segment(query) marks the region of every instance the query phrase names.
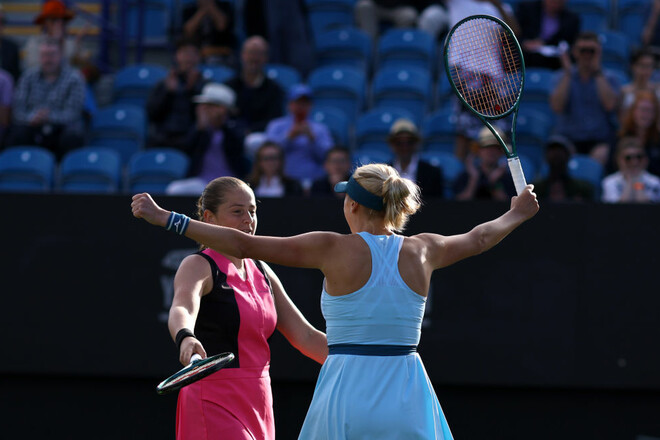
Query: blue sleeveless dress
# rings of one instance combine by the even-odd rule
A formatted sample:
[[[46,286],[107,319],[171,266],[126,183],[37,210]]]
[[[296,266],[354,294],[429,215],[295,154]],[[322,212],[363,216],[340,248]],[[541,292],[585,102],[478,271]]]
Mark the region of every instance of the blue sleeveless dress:
[[[398,270],[398,257],[404,238],[398,235],[376,236],[362,232],[358,233],[370,247],[372,259],[372,273],[367,283],[357,291],[341,296],[330,296],[323,288],[321,304],[327,327],[326,331],[330,353],[320,372],[311,403],[298,440],[391,439],[412,440],[431,439],[452,440],[452,435],[420,357],[414,350],[419,341],[426,299],[413,291],[405,284]]]

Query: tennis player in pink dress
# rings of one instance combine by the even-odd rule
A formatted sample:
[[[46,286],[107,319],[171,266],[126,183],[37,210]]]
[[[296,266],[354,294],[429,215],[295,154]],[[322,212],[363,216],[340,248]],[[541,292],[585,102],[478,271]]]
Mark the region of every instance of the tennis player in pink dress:
[[[276,328],[302,353],[322,363],[327,355],[327,341],[325,335],[310,325],[287,296],[278,278],[266,264],[258,261],[226,256],[209,248],[184,258],[178,270],[174,282],[174,296],[169,318],[169,329],[179,348],[181,364],[187,365],[194,352],[204,356],[228,352],[234,353],[235,359],[229,366],[180,390],[177,409],[176,436],[177,440],[275,440],[271,384],[269,373],[270,355],[268,340]],[[234,228],[254,235],[257,224],[255,197],[251,189],[242,181],[229,177],[221,177],[209,183],[198,202],[199,216],[205,222]]]

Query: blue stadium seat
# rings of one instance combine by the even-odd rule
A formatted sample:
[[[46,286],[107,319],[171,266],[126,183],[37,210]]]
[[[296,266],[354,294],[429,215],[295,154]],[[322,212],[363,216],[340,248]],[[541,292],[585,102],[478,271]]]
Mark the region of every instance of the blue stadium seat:
[[[453,191],[454,183],[458,177],[462,174],[465,169],[465,164],[452,153],[444,151],[435,150],[431,151],[425,151],[420,154],[420,158],[437,167],[443,170],[443,184],[446,199],[454,199],[454,193]]]
[[[596,200],[600,200],[601,184],[604,174],[604,170],[602,165],[591,157],[587,155],[576,154],[571,157],[568,164],[568,170],[571,177],[584,180],[592,184]]]
[[[353,67],[361,70],[366,74],[370,72],[372,53],[372,42],[370,37],[364,32],[356,28],[344,28],[322,32],[316,39],[315,50],[318,66],[344,66]]]
[[[11,192],[46,192],[51,191],[53,187],[56,162],[54,155],[49,151],[43,148],[36,146],[14,146],[6,149],[0,153],[0,191]]]
[[[538,174],[540,168],[538,163],[524,154],[519,154],[519,159],[524,173],[525,179],[529,184],[535,181]]]
[[[405,118],[416,122],[413,114],[401,108],[383,107],[378,107],[370,110],[359,116],[356,122],[355,131],[355,150],[376,151],[381,150],[385,152],[390,152],[390,148],[387,142],[391,126],[398,118]]]
[[[174,180],[185,178],[189,165],[189,157],[182,152],[174,149],[166,148],[156,148],[135,153],[132,157],[128,165],[127,176],[128,187],[131,192],[147,192],[155,194],[164,194],[168,184]]]
[[[376,64],[378,69],[389,67],[404,67],[415,66],[426,69],[433,74],[436,68],[437,55],[436,57],[437,46],[435,41],[431,35],[426,32],[416,29],[407,29],[393,28],[388,30],[380,37],[376,53]]]
[[[544,113],[549,119],[554,120],[555,116],[550,108],[549,99],[552,89],[553,79],[556,71],[548,69],[531,67],[526,69],[524,89],[522,93],[519,113],[523,114],[529,111],[535,111]]]
[[[608,28],[610,16],[609,9],[610,7],[609,0],[571,0],[566,3],[566,7],[580,16],[581,22],[581,30],[599,32]]]
[[[316,68],[312,71],[308,78],[308,85],[312,88],[314,95],[314,101],[315,105],[333,106],[341,109],[348,115],[349,119],[355,119],[364,107],[366,92],[366,78],[364,73],[358,69],[347,67],[337,67],[328,66]]]
[[[637,46],[641,44],[641,34],[647,20],[647,15],[650,10],[650,2],[647,0],[618,0],[617,5],[617,24],[616,29],[628,36],[629,40],[631,44]]]
[[[60,177],[59,190],[68,193],[117,193],[121,188],[121,176],[122,170],[120,154],[112,148],[89,146],[70,151],[63,157],[60,163]]]
[[[221,65],[201,65],[199,68],[201,73],[205,80],[211,82],[220,83],[224,83],[234,77],[235,77],[237,72],[233,69],[229,67]]]
[[[351,125],[346,114],[340,109],[332,107],[315,105],[310,116],[314,121],[325,124],[331,132],[333,139],[336,144],[340,144],[346,147],[350,147],[351,131]]]
[[[117,150],[120,155],[122,165],[127,164],[130,158],[134,153],[143,148],[146,134],[146,118],[145,109],[130,105],[114,105],[109,107],[103,108],[97,111],[92,121],[89,137],[89,141],[90,145],[103,146]]]
[[[519,112],[517,120],[516,133],[516,144],[518,153],[524,155],[535,163],[538,168],[544,159],[545,144],[550,134],[552,127],[552,122],[544,113],[531,110],[523,112]]]
[[[392,67],[378,70],[375,74],[371,88],[372,106],[401,107],[413,113],[416,121],[421,121],[429,109],[433,96],[433,88],[430,74],[428,70],[417,67],[396,68]]]
[[[626,34],[616,31],[604,31],[599,33],[602,45],[602,56],[601,60],[603,67],[607,68],[620,69],[625,66],[628,66],[630,62],[630,56],[631,44]]]
[[[140,3],[142,3],[143,12],[142,43],[148,46],[163,46],[168,43],[173,23],[172,11],[174,10],[174,5],[173,0],[154,0],[140,1],[133,0],[127,2],[127,24],[125,28],[129,38],[137,38],[140,8]]]
[[[270,63],[266,65],[265,68],[266,75],[271,79],[278,83],[285,93],[292,86],[303,82],[301,74],[295,67],[283,64]]]
[[[138,64],[123,68],[115,74],[113,86],[113,103],[125,105],[128,104],[144,107],[150,92],[157,82],[166,77],[168,72],[166,68],[160,65],[142,64]]]
[[[370,150],[372,149],[361,149],[355,151],[352,155],[353,168],[372,163],[384,163],[388,164],[392,162],[393,158],[393,153],[382,149]]]
[[[449,107],[451,102],[455,97],[452,87],[446,74],[444,68],[438,73],[438,78],[436,82],[435,105],[436,110]]]
[[[317,40],[319,35],[326,31],[338,28],[353,26],[354,20],[354,6],[357,0],[305,0],[307,11],[307,15],[314,39]]]
[[[456,130],[456,124],[457,116],[454,111],[440,110],[427,115],[422,124],[423,150],[430,151],[441,151],[453,154],[455,150]]]

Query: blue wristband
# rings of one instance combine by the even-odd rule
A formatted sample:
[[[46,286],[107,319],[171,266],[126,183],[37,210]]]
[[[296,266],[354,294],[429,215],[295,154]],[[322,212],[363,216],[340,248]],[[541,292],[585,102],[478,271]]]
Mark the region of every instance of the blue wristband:
[[[189,217],[185,215],[177,213],[172,211],[169,217],[165,227],[169,231],[173,231],[180,235],[184,235],[190,221]]]

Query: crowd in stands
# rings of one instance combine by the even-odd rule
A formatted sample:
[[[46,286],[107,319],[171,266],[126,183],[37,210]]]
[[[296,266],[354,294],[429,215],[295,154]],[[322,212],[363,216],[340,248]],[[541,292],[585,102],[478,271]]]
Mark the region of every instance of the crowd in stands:
[[[368,161],[385,161],[420,185],[424,198],[505,200],[516,194],[503,153],[493,134],[454,97],[445,75],[442,54],[443,39],[452,26],[471,14],[488,14],[501,18],[519,38],[527,69],[517,135],[519,151],[528,182],[535,183],[540,200],[574,202],[660,202],[660,0],[652,0],[639,15],[643,21],[632,33],[613,10],[617,2],[603,0],[604,16],[581,12],[570,0],[455,0],[433,1],[360,0],[335,2],[350,7],[342,20],[335,10],[333,21],[306,1],[241,1],[201,0],[187,2],[176,12],[179,32],[170,41],[173,53],[171,65],[133,66],[148,89],[131,102],[116,100],[108,105],[115,112],[117,136],[123,124],[141,125],[130,116],[135,109],[144,116],[143,133],[135,138],[136,148],[120,158],[120,182],[111,191],[131,191],[127,177],[132,156],[148,151],[176,151],[185,157],[185,169],[169,176],[159,188],[167,194],[197,194],[214,176],[227,175],[242,178],[254,188],[257,197],[332,196],[333,184],[347,177],[354,165]],[[66,28],[75,15],[68,2],[47,0],[33,22],[41,31],[19,45],[3,30],[6,14],[0,5],[0,190],[2,186],[2,154],[16,147],[37,146],[51,152],[56,166],[73,152],[90,147],[110,148],[114,145],[90,134],[101,126],[93,86],[101,74],[94,62],[94,54],[80,47],[84,32],[73,37]],[[511,118],[497,121],[499,136],[507,142]],[[59,190],[56,175],[48,189]],[[109,74],[118,78],[121,68]]]

